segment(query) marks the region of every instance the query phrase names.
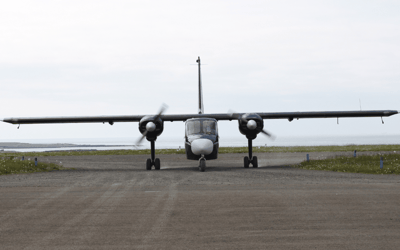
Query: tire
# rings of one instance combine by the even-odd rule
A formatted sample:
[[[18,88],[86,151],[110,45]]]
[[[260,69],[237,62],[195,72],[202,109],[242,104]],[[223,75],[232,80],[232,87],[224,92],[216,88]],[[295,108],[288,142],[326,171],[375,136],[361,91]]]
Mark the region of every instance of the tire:
[[[245,156],[244,159],[244,168],[248,168],[249,166],[249,162],[250,164],[248,156]]]
[[[206,167],[206,162],[203,158],[201,161],[200,159],[200,166],[199,167],[201,172],[204,172]]]
[[[146,170],[151,170],[152,164],[151,159],[147,159],[146,164]]]
[[[155,167],[155,170],[160,170],[160,159],[158,158],[156,158],[154,163]]]
[[[258,168],[258,160],[256,156],[254,156],[252,160],[253,169],[254,168]]]

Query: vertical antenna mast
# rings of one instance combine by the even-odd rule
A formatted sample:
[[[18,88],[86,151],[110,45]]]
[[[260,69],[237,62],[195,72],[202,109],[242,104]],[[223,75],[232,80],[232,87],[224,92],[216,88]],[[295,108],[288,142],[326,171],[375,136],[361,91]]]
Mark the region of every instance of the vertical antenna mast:
[[[203,100],[202,91],[201,73],[201,66],[200,57],[197,57],[199,58],[195,61],[198,63],[198,76],[199,92],[199,108],[198,112],[199,114],[203,114],[204,112]]]

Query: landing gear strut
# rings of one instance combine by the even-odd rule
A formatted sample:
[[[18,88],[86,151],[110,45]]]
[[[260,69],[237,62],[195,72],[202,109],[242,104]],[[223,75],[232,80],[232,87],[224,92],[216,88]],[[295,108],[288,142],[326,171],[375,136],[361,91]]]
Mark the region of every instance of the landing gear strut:
[[[151,159],[149,158],[147,159],[146,164],[146,170],[151,170],[152,166],[156,167],[155,168],[155,170],[160,170],[160,160],[159,158],[155,158],[155,140],[151,140]]]
[[[244,159],[244,168],[248,168],[251,163],[253,166],[253,168],[258,168],[258,160],[256,156],[252,156],[252,139],[248,139],[248,148],[249,156],[245,156]]]
[[[199,160],[199,170],[202,172],[204,172],[206,167],[206,160],[204,156],[205,155],[201,155],[201,158]]]

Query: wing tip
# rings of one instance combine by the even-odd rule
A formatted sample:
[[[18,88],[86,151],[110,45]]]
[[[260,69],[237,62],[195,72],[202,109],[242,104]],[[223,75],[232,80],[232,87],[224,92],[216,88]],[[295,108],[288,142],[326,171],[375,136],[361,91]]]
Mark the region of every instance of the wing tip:
[[[16,120],[12,118],[5,118],[0,121],[13,124],[17,124],[17,120]]]

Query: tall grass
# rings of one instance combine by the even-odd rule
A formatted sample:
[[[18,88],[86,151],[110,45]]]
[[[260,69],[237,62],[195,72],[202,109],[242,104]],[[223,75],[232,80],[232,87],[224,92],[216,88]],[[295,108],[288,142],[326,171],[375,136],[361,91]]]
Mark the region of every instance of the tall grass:
[[[31,173],[36,172],[45,172],[64,169],[64,168],[56,164],[52,163],[48,163],[38,162],[36,167],[35,162],[36,161],[29,160],[25,160],[23,161],[14,157],[2,157],[4,158],[0,158],[0,175],[11,174]]]
[[[381,155],[366,156],[350,157],[342,157],[344,156],[329,159],[315,160],[306,161],[292,167],[310,170],[322,170],[340,172],[362,173],[369,174],[400,174],[400,154],[383,154]],[[380,158],[383,157],[383,167],[384,168],[380,169]]]

